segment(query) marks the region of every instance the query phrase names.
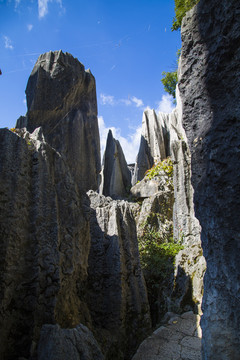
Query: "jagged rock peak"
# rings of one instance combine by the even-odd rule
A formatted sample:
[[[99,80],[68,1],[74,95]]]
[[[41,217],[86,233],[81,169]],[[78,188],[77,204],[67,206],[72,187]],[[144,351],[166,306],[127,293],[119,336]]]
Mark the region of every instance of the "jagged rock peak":
[[[142,121],[142,132],[140,146],[136,161],[132,184],[134,184],[138,181],[143,179],[145,172],[153,166],[153,164],[158,162],[164,159],[170,155],[168,133],[169,135],[169,130],[167,130],[169,119],[169,114],[159,113],[157,115],[154,109],[146,109],[143,114]]]
[[[127,196],[127,192],[131,185],[131,173],[127,165],[127,163],[119,141],[114,138],[110,129],[109,131],[107,139],[106,147],[103,159],[102,174],[102,179],[99,192],[106,196],[110,196],[114,198],[123,198]]]
[[[67,163],[76,182],[83,190],[97,189],[98,183],[98,175],[100,171],[100,142],[97,115],[96,87],[94,78],[90,71],[86,71],[83,65],[75,58],[71,54],[60,51],[50,52],[40,55],[34,67],[27,84],[26,92],[28,111],[25,119],[20,119],[17,123],[16,127],[20,127],[24,124],[29,132],[33,132],[38,127],[42,127],[45,138],[48,143],[62,155]]]
[[[90,71],[85,71],[84,65],[81,63],[69,53],[64,53],[61,51],[51,51],[40,55],[32,71],[27,85],[26,92],[28,111],[37,110],[52,110],[63,106],[62,102],[66,96],[76,83],[80,82],[81,83],[85,82],[91,88],[95,87],[95,81]],[[74,97],[71,98],[71,102],[66,102],[66,98],[64,106],[69,105],[71,108],[73,104],[78,104],[82,99],[77,97],[77,92]],[[43,85],[48,85],[47,89]],[[96,108],[96,103],[94,105]]]

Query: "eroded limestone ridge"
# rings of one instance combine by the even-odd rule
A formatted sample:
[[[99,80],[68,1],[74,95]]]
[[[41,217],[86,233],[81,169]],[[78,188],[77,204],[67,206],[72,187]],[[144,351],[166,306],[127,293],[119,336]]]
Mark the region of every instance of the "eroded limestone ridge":
[[[41,128],[37,128],[31,135],[24,128],[13,131],[6,129],[0,129],[0,161],[1,165],[0,180],[0,228],[1,242],[0,265],[0,358],[5,360],[20,357],[30,359],[57,358],[57,353],[61,353],[61,358],[67,359],[69,354],[75,354],[77,360],[85,354],[87,360],[93,359],[91,354],[95,353],[94,359],[102,359],[101,350],[105,359],[129,359],[150,329],[151,323],[146,288],[139,260],[136,225],[130,204],[125,201],[115,202],[92,191],[87,195],[78,189],[67,164],[61,155],[46,142]],[[60,350],[60,343],[65,344],[64,355]],[[56,349],[56,354],[50,349]]]
[[[136,226],[130,205],[126,202],[117,203],[95,193],[86,194],[86,188],[97,188],[97,176],[100,170],[99,162],[99,136],[97,122],[95,83],[93,76],[71,55],[60,52],[50,52],[40,56],[30,77],[27,88],[28,112],[26,117],[21,117],[17,124],[19,129],[0,129],[0,231],[1,241],[0,266],[0,358],[5,360],[21,358],[30,359],[55,359],[58,355],[67,360],[71,353],[77,359],[116,359],[130,358],[151,327],[151,323],[146,288],[139,260]],[[59,342],[65,347],[61,352]]]
[[[170,156],[169,145],[169,141],[168,134],[169,136],[168,121],[168,114],[161,113],[157,114],[154,109],[148,109],[144,111],[142,119],[142,130],[140,146],[136,161],[133,177],[132,183],[134,184],[138,181],[142,180],[146,171],[152,167],[156,163],[163,160],[168,156]]]
[[[28,109],[26,118],[21,117],[17,123],[16,128],[26,127],[29,132],[33,132],[37,128],[41,126],[46,141],[57,151],[61,154],[67,163],[76,182],[83,190],[97,189],[98,185],[98,175],[100,171],[100,145],[97,115],[97,105],[95,80],[89,69],[85,71],[84,66],[75,58],[71,54],[60,51],[51,51],[44,54],[40,55],[33,69],[27,84],[26,91],[27,105]]]

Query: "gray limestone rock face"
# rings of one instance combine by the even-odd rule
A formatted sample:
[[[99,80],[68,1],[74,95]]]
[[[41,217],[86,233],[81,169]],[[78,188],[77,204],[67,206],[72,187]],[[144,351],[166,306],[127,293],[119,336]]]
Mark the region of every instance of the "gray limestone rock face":
[[[201,307],[203,292],[203,278],[206,268],[206,263],[203,254],[200,236],[201,232],[201,228],[198,221],[195,216],[193,197],[193,188],[191,182],[191,156],[185,132],[182,126],[182,103],[179,94],[178,86],[176,90],[177,100],[177,107],[169,116],[169,131],[171,156],[174,166],[173,176],[174,198],[173,216],[174,232],[174,237],[183,243],[184,249],[179,252],[175,260],[174,288],[170,300],[170,309],[174,311],[186,311],[191,309],[201,314]]]
[[[104,343],[107,359],[130,359],[140,342],[146,335],[151,327],[148,299],[142,271],[140,266],[136,228],[136,225],[131,205],[127,202],[122,200],[113,201],[110,197],[105,197],[90,190],[88,193],[91,203],[91,215],[90,219],[91,239],[91,247],[89,256],[88,279],[88,303],[94,326],[98,334],[97,338],[100,343]]]
[[[145,178],[136,184],[131,188],[131,194],[134,198],[139,199],[147,198],[155,195],[164,189],[165,182],[163,181],[161,177],[149,180]]]
[[[239,97],[240,83],[240,2],[235,0],[211,1],[201,0],[196,7],[186,14],[182,27],[182,49],[179,73],[179,86],[183,109],[183,124],[188,140],[192,158],[192,182],[194,190],[194,201],[196,215],[200,222],[202,229],[201,236],[203,251],[207,264],[206,274],[204,280],[203,315],[201,324],[203,331],[203,359],[224,359],[239,360],[240,338],[240,317],[239,313],[240,299],[240,288],[239,284],[240,274],[239,252],[240,246],[239,216],[240,202],[240,157],[239,153],[240,115]]]
[[[47,143],[41,128],[38,128],[31,134],[24,129],[9,130],[5,129],[0,130],[0,226],[1,243],[0,264],[0,358],[6,360],[17,358],[36,358],[37,347],[42,327],[39,349],[39,358],[54,358],[69,359],[68,354],[77,359],[85,359],[87,355],[81,349],[95,351],[95,346],[80,334],[78,325],[82,323],[92,330],[102,348],[106,360],[115,359],[129,359],[151,327],[148,299],[139,259],[136,226],[131,206],[126,201],[115,201],[93,192],[89,192],[89,197],[80,192],[62,156]],[[69,351],[61,351],[62,347],[67,349],[70,345]]]
[[[80,323],[90,324],[90,316],[82,294],[87,276],[88,257],[90,245],[89,223],[85,209],[88,203],[86,197],[79,193],[68,168],[60,155],[45,142],[42,131],[39,127],[31,134],[23,130],[14,133],[6,129],[0,129],[0,236],[1,240],[0,269],[0,358],[6,360],[21,357],[28,358],[34,354],[42,325],[46,323],[53,324],[57,322],[64,327],[73,327]]]
[[[180,242],[185,247],[178,254],[175,259],[175,266],[172,278],[167,280],[169,285],[165,287],[159,284],[160,288],[156,307],[154,317],[156,321],[160,321],[161,317],[165,311],[181,312],[191,310],[201,313],[201,307],[203,291],[203,276],[206,268],[206,264],[202,252],[200,236],[201,229],[198,221],[195,217],[193,199],[193,190],[191,182],[191,156],[185,132],[182,126],[182,105],[178,89],[176,89],[177,99],[177,107],[169,114],[159,114],[153,118],[158,125],[154,127],[159,130],[160,126],[165,135],[163,145],[156,150],[159,145],[152,141],[147,147],[148,151],[157,154],[156,158],[159,162],[161,149],[165,143],[165,155],[170,155],[173,165],[173,186],[169,187],[166,182],[168,179],[163,173],[151,180],[146,177],[131,188],[131,194],[138,199],[143,200],[141,210],[140,217],[136,219],[138,226],[138,236],[141,236],[144,222],[156,212],[162,219],[166,219],[166,214],[168,214],[168,221],[171,221],[173,225],[173,233],[169,230],[164,233],[166,239],[173,236],[175,240]],[[155,230],[161,233],[165,220],[158,224]],[[145,131],[146,123],[144,119],[144,125],[143,134]],[[171,213],[165,210],[171,207]],[[164,203],[169,205],[164,207]],[[152,132],[156,131],[153,127]]]
[[[174,200],[173,191],[166,187],[164,191],[159,191],[152,196],[143,199],[142,203],[138,212],[135,211],[135,215],[137,226],[137,232],[139,243],[148,242],[152,237],[156,242],[156,238],[158,238],[158,243],[167,243],[172,238],[173,228],[173,204]],[[167,298],[170,296],[173,286],[174,264],[170,262],[167,266],[166,275],[162,273],[158,270],[158,266],[162,262],[156,263],[156,258],[157,254],[151,252],[152,260],[148,266],[143,266],[143,271],[146,282],[152,322],[154,327],[158,324],[161,319],[168,309],[168,302]],[[160,256],[158,251],[158,260]]]
[[[69,359],[74,360],[104,360],[104,357],[91,331],[86,327],[81,324],[75,328],[71,329],[62,329],[57,325],[44,325],[41,330],[40,338],[38,346],[38,360],[65,360]]]
[[[151,336],[150,336],[142,342],[132,360],[201,360],[201,339],[200,316],[196,315],[191,312],[188,312],[181,315],[171,314],[170,320],[165,324],[154,331]]]
[[[128,167],[120,144],[118,140],[114,139],[110,129],[107,138],[106,148],[104,153],[102,170],[101,175],[102,176],[99,193],[114,198],[123,198],[127,196],[131,185],[131,172]]]
[[[132,183],[133,185],[138,181],[142,180],[146,171],[152,167],[156,163],[164,159],[170,155],[169,148],[168,133],[166,129],[166,121],[168,118],[168,114],[160,113],[156,114],[154,110],[148,109],[144,111],[142,121],[142,132],[140,146],[136,161],[134,173]]]
[[[41,126],[46,140],[53,148],[61,154],[68,165],[72,175],[82,190],[98,189],[98,175],[100,171],[100,145],[97,115],[97,107],[95,79],[89,70],[85,71],[84,66],[75,58],[71,54],[60,51],[50,52],[40,55],[33,69],[27,84],[26,93],[28,111],[27,114],[27,119],[24,124],[29,132],[33,132],[36,128]],[[22,120],[17,122],[17,127],[22,125]]]

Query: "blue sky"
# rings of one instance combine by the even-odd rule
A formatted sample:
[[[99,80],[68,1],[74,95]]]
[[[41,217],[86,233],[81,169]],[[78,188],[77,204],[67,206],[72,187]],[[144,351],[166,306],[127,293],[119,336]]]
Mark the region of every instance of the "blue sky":
[[[2,71],[0,78],[0,127],[14,127],[18,116],[26,114],[25,90],[28,78],[39,55],[50,50],[61,50],[69,52],[88,68],[90,68],[96,79],[98,103],[99,124],[103,146],[110,126],[115,136],[119,139],[129,162],[134,161],[139,144],[140,130],[143,110],[148,107],[167,112],[171,110],[172,106],[171,98],[165,94],[160,80],[162,71],[173,71],[176,66],[176,52],[181,47],[180,32],[171,32],[171,26],[174,15],[174,0],[92,0],[86,1],[76,0],[0,0],[0,67]]]

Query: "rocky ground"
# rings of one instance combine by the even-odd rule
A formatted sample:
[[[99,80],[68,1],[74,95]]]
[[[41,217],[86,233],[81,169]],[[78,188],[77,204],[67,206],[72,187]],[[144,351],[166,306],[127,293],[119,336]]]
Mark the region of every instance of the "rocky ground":
[[[201,339],[200,316],[194,314],[190,311],[181,315],[181,316],[172,314],[168,322],[154,331],[152,335],[147,338],[140,346],[132,360],[201,360]]]

